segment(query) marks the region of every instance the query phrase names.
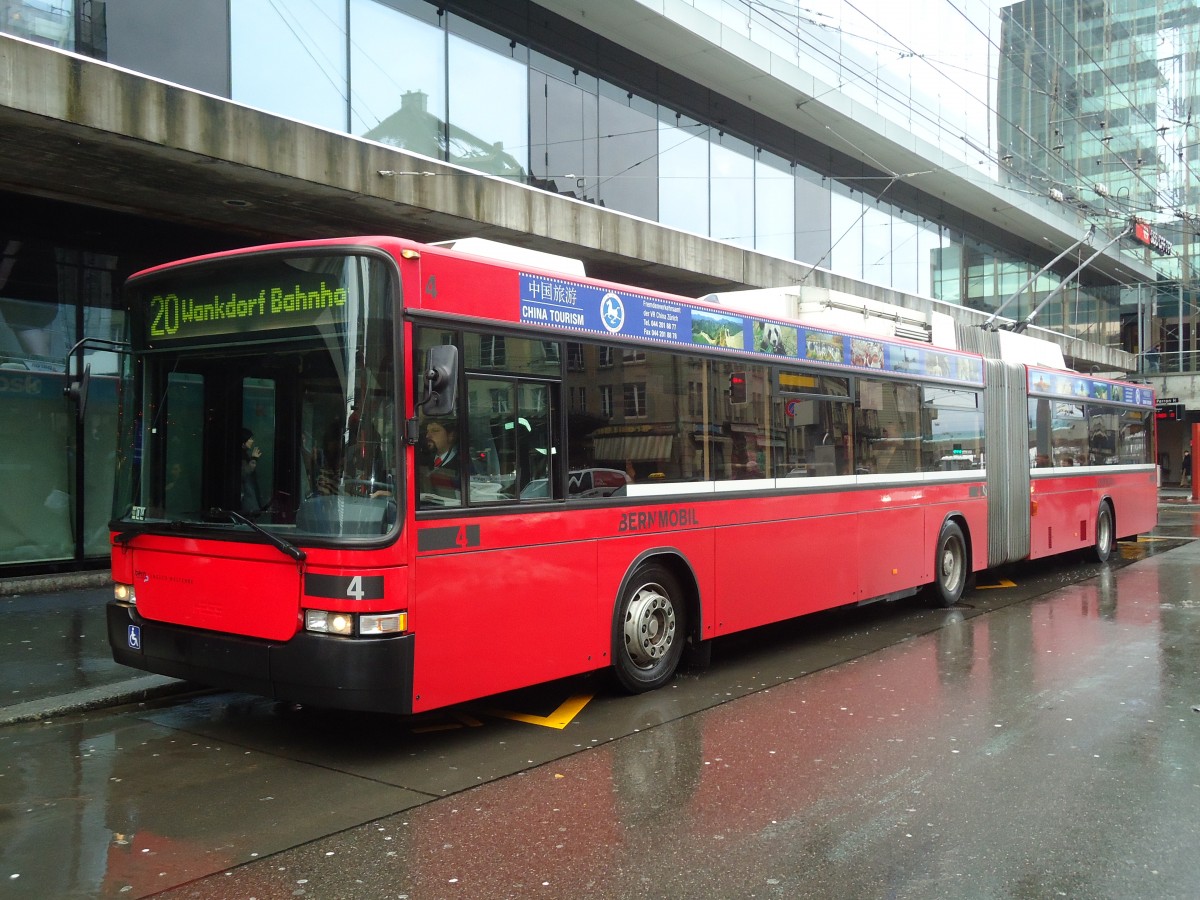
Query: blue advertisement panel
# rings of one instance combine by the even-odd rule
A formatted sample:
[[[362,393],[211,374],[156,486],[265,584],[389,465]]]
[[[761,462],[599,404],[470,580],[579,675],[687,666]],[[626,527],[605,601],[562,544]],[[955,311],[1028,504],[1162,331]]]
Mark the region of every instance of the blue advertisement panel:
[[[520,321],[525,324],[592,334],[741,352],[846,369],[868,370],[983,384],[983,366],[981,358],[956,352],[897,343],[885,339],[853,336],[823,329],[815,329],[618,290],[541,275],[521,273]]]
[[[606,335],[634,337],[685,344],[691,343],[691,320],[689,308],[673,302],[556,278],[521,273],[521,323]]]
[[[1128,384],[1069,373],[1030,368],[1028,372],[1028,391],[1030,395],[1084,402],[1090,400],[1119,403],[1127,405],[1153,408],[1155,404],[1153,389],[1149,386]]]

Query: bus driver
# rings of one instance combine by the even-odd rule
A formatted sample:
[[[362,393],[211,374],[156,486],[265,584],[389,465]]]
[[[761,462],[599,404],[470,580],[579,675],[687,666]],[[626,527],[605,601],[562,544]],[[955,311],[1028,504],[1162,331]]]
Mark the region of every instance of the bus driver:
[[[432,456],[428,477],[430,492],[439,496],[458,499],[460,495],[459,460],[457,441],[457,424],[451,419],[431,419],[426,423],[425,432],[426,449]]]

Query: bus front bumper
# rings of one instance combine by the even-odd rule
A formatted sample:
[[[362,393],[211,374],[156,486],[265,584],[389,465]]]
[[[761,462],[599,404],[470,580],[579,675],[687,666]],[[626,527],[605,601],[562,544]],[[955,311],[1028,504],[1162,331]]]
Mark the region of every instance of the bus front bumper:
[[[189,628],[145,619],[129,604],[111,601],[107,605],[107,629],[114,660],[123,665],[218,688],[252,693],[284,701],[332,708],[408,715],[412,714],[414,647],[414,635],[407,634],[373,638],[347,638],[302,631],[285,643]]]

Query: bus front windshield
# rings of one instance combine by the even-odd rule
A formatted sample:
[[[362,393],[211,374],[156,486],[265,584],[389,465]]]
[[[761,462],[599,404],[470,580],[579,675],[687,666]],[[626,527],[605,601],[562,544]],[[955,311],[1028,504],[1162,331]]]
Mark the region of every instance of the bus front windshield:
[[[364,255],[330,254],[302,256],[266,253],[182,266],[133,281],[129,293],[132,352],[125,363],[113,528],[124,531],[145,528],[264,529],[286,539],[380,538],[396,525],[398,463],[392,266],[383,259]]]

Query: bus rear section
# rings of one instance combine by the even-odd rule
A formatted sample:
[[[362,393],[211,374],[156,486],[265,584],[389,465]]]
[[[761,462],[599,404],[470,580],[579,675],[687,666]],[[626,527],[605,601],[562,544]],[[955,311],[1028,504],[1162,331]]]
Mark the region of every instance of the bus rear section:
[[[1117,540],[1152,530],[1157,520],[1157,470],[1155,460],[1154,397],[1151,388],[1048,367],[987,360],[989,458],[988,462],[989,518],[988,567],[1074,551],[1088,551],[1101,562],[1114,552]]]

